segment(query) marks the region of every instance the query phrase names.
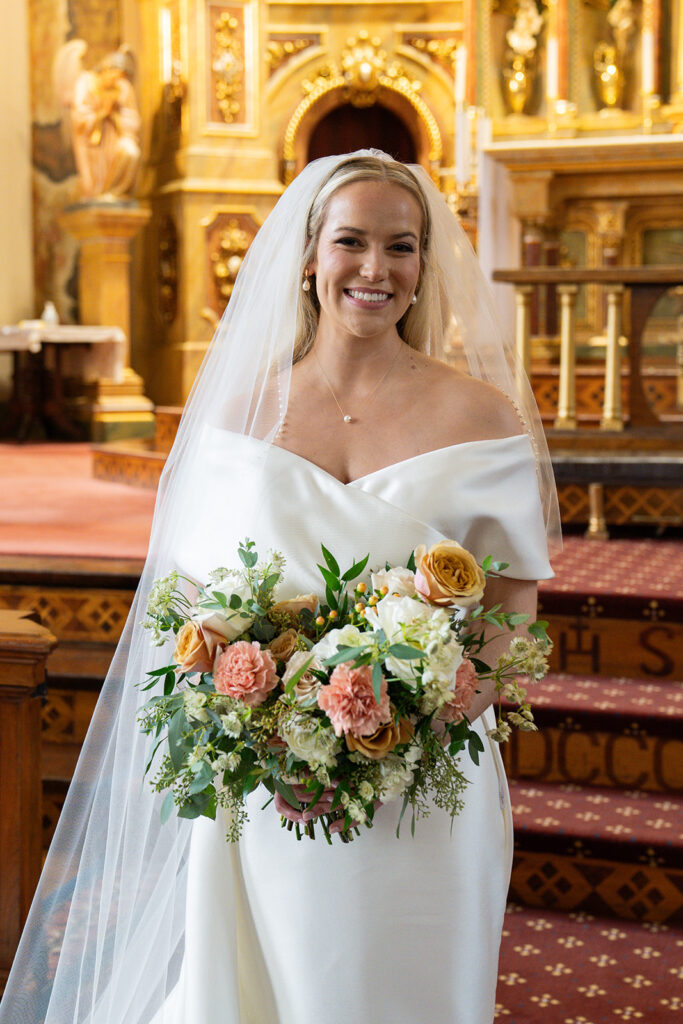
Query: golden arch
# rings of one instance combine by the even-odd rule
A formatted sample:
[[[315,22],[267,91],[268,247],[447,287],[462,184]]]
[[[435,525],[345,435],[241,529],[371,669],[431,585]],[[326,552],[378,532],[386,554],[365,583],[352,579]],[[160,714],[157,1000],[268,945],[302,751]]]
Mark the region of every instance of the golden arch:
[[[438,173],[443,153],[441,134],[435,118],[428,106],[406,78],[392,78],[385,74],[379,76],[379,87],[374,103],[380,103],[401,117],[413,133],[416,143],[418,161],[438,184]],[[286,128],[283,147],[284,177],[285,184],[289,184],[306,164],[308,146],[313,130],[322,117],[338,106],[349,101],[348,84],[343,75],[334,75],[317,82],[296,108]]]

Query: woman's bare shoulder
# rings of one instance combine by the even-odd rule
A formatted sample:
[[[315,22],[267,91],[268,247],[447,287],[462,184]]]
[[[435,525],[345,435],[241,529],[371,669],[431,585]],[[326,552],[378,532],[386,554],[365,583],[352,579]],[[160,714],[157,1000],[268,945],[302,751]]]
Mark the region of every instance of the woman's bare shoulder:
[[[429,392],[430,405],[444,432],[460,440],[493,439],[524,434],[524,425],[515,407],[507,396],[496,386],[464,373],[438,360],[420,353],[415,353],[415,366],[421,373],[424,388]]]

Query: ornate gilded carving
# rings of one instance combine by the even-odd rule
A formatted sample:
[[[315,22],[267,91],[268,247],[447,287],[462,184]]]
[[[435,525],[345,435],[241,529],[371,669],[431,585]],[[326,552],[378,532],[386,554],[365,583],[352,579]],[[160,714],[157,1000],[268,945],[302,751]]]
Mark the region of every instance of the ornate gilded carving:
[[[425,54],[435,63],[446,69],[453,78],[454,72],[455,56],[457,49],[462,43],[462,35],[440,37],[411,33],[403,33],[403,43]]]
[[[305,96],[295,110],[286,129],[284,141],[284,177],[287,184],[293,179],[296,168],[296,138],[303,121],[311,109],[322,97],[335,90],[341,90],[341,102],[347,102],[359,107],[370,106],[379,101],[383,89],[398,93],[413,107],[424,124],[429,138],[429,159],[435,178],[437,168],[442,156],[442,142],[438,125],[431,111],[419,94],[422,83],[410,77],[407,70],[397,61],[389,61],[378,37],[370,37],[366,31],[360,31],[357,36],[348,39],[339,64],[332,59],[316,69],[313,77],[301,82]]]
[[[274,74],[292,58],[310,47],[320,45],[320,35],[313,34],[304,36],[294,36],[272,35],[268,41],[265,60],[270,75]]]
[[[220,232],[217,248],[211,254],[211,260],[213,264],[213,276],[217,292],[223,307],[226,305],[232,293],[236,278],[251,240],[251,236],[241,228],[236,220],[232,219],[228,223],[227,227]]]
[[[166,323],[172,323],[175,318],[177,310],[178,286],[178,242],[176,226],[172,218],[167,215],[162,218],[159,228],[158,243],[158,306],[161,319]]]
[[[233,12],[225,9],[216,20],[214,37],[215,45],[215,53],[212,63],[215,93],[218,108],[224,121],[228,124],[234,122],[241,110],[240,95],[244,88],[245,69],[242,34],[243,26]]]

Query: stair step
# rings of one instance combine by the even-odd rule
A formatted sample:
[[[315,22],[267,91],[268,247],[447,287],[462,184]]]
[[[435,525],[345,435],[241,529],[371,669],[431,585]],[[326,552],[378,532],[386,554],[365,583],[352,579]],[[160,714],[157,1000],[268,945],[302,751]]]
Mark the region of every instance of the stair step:
[[[606,788],[530,783],[512,779],[510,785],[515,831],[515,859],[510,890],[513,899],[531,906],[588,912],[637,920],[683,922],[683,798],[634,790],[622,792]]]
[[[156,450],[154,440],[136,442],[116,443],[97,445],[93,446],[93,476],[98,479],[149,489],[156,489],[167,457],[167,452]]]
[[[502,750],[507,772],[510,777],[541,782],[622,788],[683,795],[683,740],[679,723],[683,718],[683,684],[619,678],[584,677],[552,672],[545,680],[532,686],[529,691],[539,732],[515,732]]]
[[[556,578],[541,582],[539,589],[539,615],[549,620],[549,631],[555,643],[550,665],[554,671],[663,680],[683,679],[683,543],[675,540],[589,540],[568,536],[562,553],[553,561]]]
[[[675,1019],[675,1011],[683,1008],[681,989],[683,950],[683,931],[661,924],[618,921],[581,912],[566,914],[534,910],[513,903],[508,905],[504,923],[500,955],[495,1018],[496,1024],[538,1024],[541,1020],[553,1024],[601,1024],[608,1021],[630,1021],[634,1024],[652,1024]]]

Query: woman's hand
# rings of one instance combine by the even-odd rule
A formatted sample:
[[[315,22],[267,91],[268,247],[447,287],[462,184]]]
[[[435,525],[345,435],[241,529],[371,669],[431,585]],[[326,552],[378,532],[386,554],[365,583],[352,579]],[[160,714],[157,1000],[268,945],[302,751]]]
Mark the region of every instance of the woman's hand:
[[[330,813],[336,790],[332,788],[325,789],[316,803],[311,806],[311,801],[313,794],[302,785],[295,784],[291,787],[302,807],[301,811],[294,808],[276,791],[274,798],[275,807],[279,814],[291,821],[302,824],[306,824],[322,815]],[[332,834],[344,831],[344,814],[340,818],[329,823],[328,830]],[[381,801],[374,801],[375,810],[381,805]],[[350,827],[357,827],[359,823],[354,821]]]

